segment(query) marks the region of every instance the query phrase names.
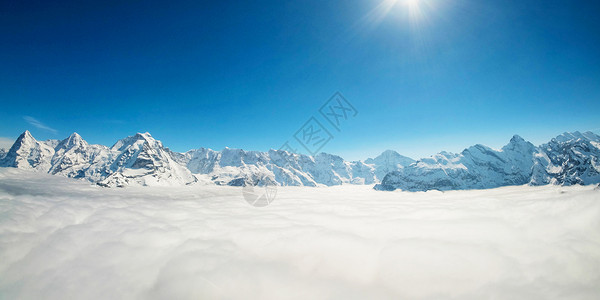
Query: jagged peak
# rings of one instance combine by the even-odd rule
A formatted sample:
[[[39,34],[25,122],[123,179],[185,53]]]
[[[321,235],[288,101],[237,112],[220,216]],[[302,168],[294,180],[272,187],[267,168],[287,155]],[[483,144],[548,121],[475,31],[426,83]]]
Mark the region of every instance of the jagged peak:
[[[387,155],[401,155],[398,152],[390,149],[383,151],[380,155],[380,156]]]
[[[590,140],[596,141],[600,141],[600,136],[591,131],[587,131],[582,134],[582,135]]]
[[[236,148],[232,148],[226,147],[220,151],[222,152],[220,153],[244,153],[246,152],[242,149]]]
[[[122,149],[122,148],[127,146],[132,145],[139,141],[144,141],[144,143],[148,143],[151,147],[158,146],[158,147],[162,147],[162,143],[159,141],[153,138],[148,132],[143,133],[139,133],[139,132],[132,136],[129,136],[118,141],[110,148],[114,150]]]
[[[24,144],[35,143],[37,143],[37,141],[31,134],[28,130],[25,130],[17,139],[11,148],[11,150],[16,147],[17,148]]]
[[[463,153],[465,151],[476,149],[483,150],[494,150],[491,147],[478,143],[474,145],[469,147],[464,150],[463,149]]]
[[[31,134],[28,130],[25,130],[15,141],[8,151],[8,152],[5,153],[10,153],[15,154],[21,149],[25,148],[25,149],[34,147],[39,143]]]
[[[139,132],[135,134],[135,137],[147,139],[153,139],[153,138],[149,132],[147,132],[141,133]]]
[[[438,155],[445,156],[456,156],[456,154],[455,153],[443,150],[444,151],[441,151],[435,155],[434,156]]]
[[[87,143],[78,133],[74,132],[73,132],[70,136],[65,139],[61,141],[56,145],[56,149],[63,148],[69,148],[75,145],[80,145],[87,144]]]
[[[531,143],[527,141],[520,136],[516,134],[510,139],[510,140],[508,144],[507,144],[501,149],[504,151],[532,151],[532,149],[536,147]]]
[[[583,135],[582,133],[578,131],[573,131],[575,132],[565,132],[559,135],[553,139],[551,140],[555,141],[562,142],[561,143],[574,141],[582,139],[585,140],[598,140],[600,137],[599,137],[591,132],[585,132]]]
[[[27,139],[31,139],[35,140],[35,139],[32,135],[29,130],[25,130],[17,139],[18,140]]]
[[[510,143],[520,143],[525,142],[525,139],[524,139],[520,136],[516,134],[511,138]]]
[[[378,161],[391,159],[396,160],[396,159],[405,161],[406,162],[402,164],[408,164],[414,162],[415,160],[409,157],[401,155],[397,151],[388,149],[388,150],[383,151],[381,154],[374,158],[369,158],[365,160],[365,163],[370,164],[376,163]]]
[[[68,141],[71,142],[71,143],[83,141],[83,139],[78,133],[74,132],[69,136],[69,137],[64,140]]]
[[[340,156],[333,154],[322,152],[320,152],[313,157],[318,158],[325,158],[335,160],[342,160],[344,159]]]
[[[145,132],[143,133],[137,132],[136,134],[125,139],[130,139],[133,141],[143,140],[148,142],[151,143],[157,142],[157,140],[153,138],[151,134],[149,132]]]

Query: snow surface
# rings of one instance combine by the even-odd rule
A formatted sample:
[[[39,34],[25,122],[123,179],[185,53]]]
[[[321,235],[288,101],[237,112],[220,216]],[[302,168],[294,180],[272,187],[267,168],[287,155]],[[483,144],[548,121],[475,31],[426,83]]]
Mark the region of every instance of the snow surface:
[[[481,299],[598,299],[600,292],[600,191],[593,186],[514,186],[487,190],[410,192],[377,192],[369,186],[346,185],[331,187],[279,187],[277,200],[266,208],[258,209],[245,203],[240,187],[221,186],[139,187],[107,189],[63,177],[12,168],[0,168],[0,298],[5,299]]]

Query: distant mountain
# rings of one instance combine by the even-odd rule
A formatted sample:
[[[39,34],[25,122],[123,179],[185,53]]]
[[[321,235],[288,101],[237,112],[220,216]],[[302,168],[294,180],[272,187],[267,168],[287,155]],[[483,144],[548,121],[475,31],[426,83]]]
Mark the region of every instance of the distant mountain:
[[[0,161],[0,166],[32,170],[46,172],[51,168],[51,159],[55,152],[53,147],[44,142],[39,142],[33,138],[29,131],[24,131],[17,139],[13,145]]]
[[[175,152],[165,147],[148,133],[140,133],[120,140],[111,147],[89,144],[78,134],[74,133],[62,141],[55,140],[37,141],[27,130],[17,140],[4,157],[0,156],[0,167],[14,167],[87,180],[102,186],[117,187],[132,185],[184,185],[198,182],[237,186],[254,185],[276,185],[307,186],[353,184],[373,184],[379,182],[384,172],[405,166],[410,159],[388,151],[368,163],[359,161],[353,162],[346,161],[339,156],[323,153],[313,156],[291,153],[280,150],[271,150],[267,152],[248,151],[226,148],[221,151],[202,148],[182,153]]]
[[[339,185],[347,183],[358,184],[371,184],[376,182],[374,171],[376,166],[370,165],[360,162],[349,162],[336,155],[321,153],[313,157],[305,155],[291,153],[280,150],[271,150],[267,152],[248,151],[227,148],[219,152],[209,149],[202,148],[196,150],[192,150],[185,153],[187,160],[184,161],[189,170],[197,174],[211,174],[211,179],[218,184],[241,185],[269,185],[273,184],[295,186]]]
[[[100,145],[90,145],[76,133],[61,141],[52,140],[44,141],[37,141],[28,131],[24,131],[19,137],[5,156],[0,161],[0,166],[27,169],[75,178],[82,178],[103,186],[154,185],[188,184],[195,182],[195,177],[184,167],[173,161],[169,154],[169,150],[163,147],[161,143],[153,139],[148,133],[135,135],[119,141],[111,148]]]
[[[388,173],[380,183],[374,187],[378,190],[391,190],[400,189],[410,191],[476,189],[492,188],[501,186],[526,184],[539,185],[552,183],[564,185],[600,183],[600,137],[590,132],[583,133],[575,132],[565,133],[553,139],[547,144],[537,147],[516,135],[500,150],[495,150],[482,145],[477,145],[467,148],[459,154],[444,152],[439,153],[431,157],[422,159],[407,167]]]
[[[386,150],[380,155],[374,158],[369,158],[365,160],[365,164],[369,164],[375,166],[375,172],[376,178],[380,181],[389,173],[396,170],[401,169],[410,165],[416,161],[411,158],[401,155],[395,151],[391,150]]]
[[[600,183],[600,136],[590,132],[582,133],[578,132],[572,133],[564,133],[551,140],[549,143],[541,145],[538,152],[536,154],[532,174],[531,183],[535,185],[543,185],[548,183],[566,185]]]
[[[102,186],[150,185],[182,185],[194,183],[196,179],[188,169],[176,162],[168,148],[163,147],[162,143],[156,140],[148,133],[137,133],[136,135],[125,138],[115,143],[109,150],[109,159],[105,160],[104,172],[108,175],[97,183]]]

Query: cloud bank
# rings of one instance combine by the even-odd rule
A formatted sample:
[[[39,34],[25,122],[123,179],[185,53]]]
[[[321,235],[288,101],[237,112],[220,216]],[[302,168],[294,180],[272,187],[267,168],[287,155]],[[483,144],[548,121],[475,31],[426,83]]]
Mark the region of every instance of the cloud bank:
[[[9,150],[13,144],[15,139],[14,138],[0,137],[0,149],[2,149]]]
[[[284,187],[279,190],[277,200],[266,208],[258,209],[246,204],[239,187],[195,186],[171,188],[151,188],[105,189],[59,177],[13,169],[0,169],[0,299],[18,299],[333,299],[596,299],[600,290],[600,192],[592,187],[508,187],[484,191],[422,192],[376,192],[365,186],[343,186],[327,188]]]

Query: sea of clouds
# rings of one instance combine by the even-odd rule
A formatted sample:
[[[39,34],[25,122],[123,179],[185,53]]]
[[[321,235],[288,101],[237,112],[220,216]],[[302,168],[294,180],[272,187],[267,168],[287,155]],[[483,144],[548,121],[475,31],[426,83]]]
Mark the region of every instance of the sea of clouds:
[[[366,186],[342,186],[325,188],[279,187],[277,199],[268,207],[258,208],[248,205],[238,187],[198,186],[163,188],[144,187],[119,189],[105,189],[71,179],[0,167],[0,299],[597,299],[600,294],[600,191],[590,187],[507,187],[490,190],[439,192],[377,192]]]

